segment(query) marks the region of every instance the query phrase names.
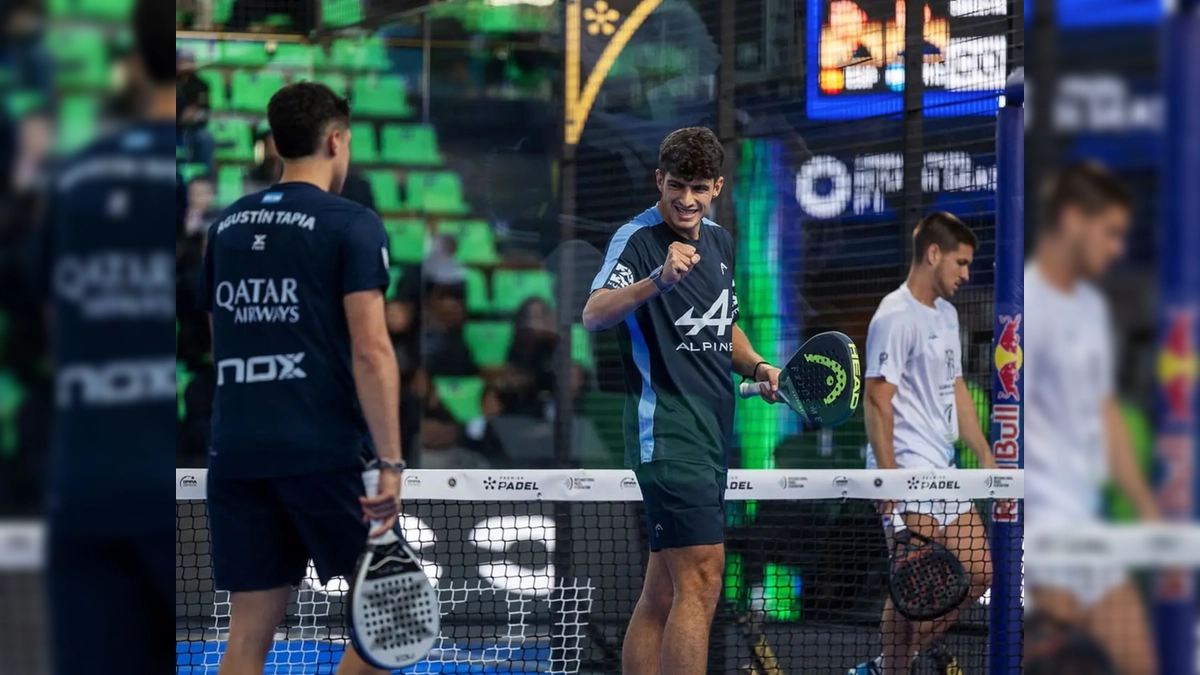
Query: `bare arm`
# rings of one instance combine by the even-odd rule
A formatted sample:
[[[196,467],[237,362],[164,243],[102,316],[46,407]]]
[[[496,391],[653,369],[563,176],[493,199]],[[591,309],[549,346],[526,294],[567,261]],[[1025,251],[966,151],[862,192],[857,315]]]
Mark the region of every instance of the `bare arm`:
[[[897,468],[894,450],[894,411],[891,403],[898,387],[879,377],[866,379],[866,390],[864,410],[866,431],[879,469],[893,469]]]
[[[978,417],[974,400],[963,379],[959,376],[955,383],[955,398],[960,436],[978,459],[981,468],[992,469],[996,467],[989,443],[982,431]]]
[[[733,372],[738,375],[748,378],[753,378],[755,366],[766,361],[759,353],[755,351],[748,338],[739,326],[734,323],[732,337],[732,350]]]
[[[1106,440],[1111,475],[1117,486],[1133,503],[1143,520],[1157,520],[1160,516],[1158,504],[1137,462],[1130,436],[1118,404],[1113,396],[1108,396],[1103,403],[1103,411]]]
[[[394,350],[386,328],[383,290],[373,289],[345,295],[344,306],[351,340],[352,366],[358,398],[379,456],[383,460],[398,462],[401,458],[399,412],[399,374]]]
[[[607,329],[619,323],[647,301],[659,295],[659,291],[648,277],[626,287],[614,290],[602,288],[597,290],[590,295],[584,309],[582,318],[584,327],[590,331],[598,331]]]

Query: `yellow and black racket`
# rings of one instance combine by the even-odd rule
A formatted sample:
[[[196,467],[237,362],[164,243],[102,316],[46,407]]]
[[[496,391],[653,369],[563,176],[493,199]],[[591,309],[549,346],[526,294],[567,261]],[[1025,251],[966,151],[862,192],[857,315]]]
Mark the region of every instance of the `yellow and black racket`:
[[[786,404],[803,419],[806,428],[816,429],[837,427],[850,419],[858,408],[862,388],[860,363],[856,346],[850,338],[838,331],[827,331],[811,337],[792,356],[782,370],[779,385],[779,394]],[[760,395],[763,384],[759,382],[745,382],[738,388],[743,399]]]

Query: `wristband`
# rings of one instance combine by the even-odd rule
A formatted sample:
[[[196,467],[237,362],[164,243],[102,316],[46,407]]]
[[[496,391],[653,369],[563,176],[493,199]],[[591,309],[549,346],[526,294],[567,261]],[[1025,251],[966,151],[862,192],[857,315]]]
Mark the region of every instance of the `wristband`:
[[[407,468],[407,464],[402,458],[397,462],[392,462],[382,458],[377,458],[375,461],[377,462],[380,470],[391,470],[399,473],[405,471]]]
[[[755,365],[750,379],[756,381],[757,372],[758,368],[762,365],[769,365],[769,363],[765,361],[760,361]]]
[[[660,266],[652,271],[648,277],[660,294],[666,293],[671,291],[674,289],[674,285],[667,284],[661,280],[662,266]]]

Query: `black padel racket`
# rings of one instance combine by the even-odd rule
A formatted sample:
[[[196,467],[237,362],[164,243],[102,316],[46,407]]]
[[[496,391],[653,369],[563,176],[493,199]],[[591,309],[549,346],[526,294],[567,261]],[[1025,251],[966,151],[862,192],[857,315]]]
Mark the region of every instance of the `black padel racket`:
[[[852,340],[841,332],[829,331],[811,337],[792,356],[781,371],[779,393],[787,405],[802,418],[807,428],[831,428],[841,425],[851,418],[859,406],[861,390],[861,371],[857,349]],[[745,382],[738,388],[743,399],[760,395],[762,382]]]
[[[419,559],[402,537],[398,527],[369,541],[357,564],[350,588],[350,626],[353,645],[363,659],[377,668],[390,669],[402,668],[423,660],[430,652],[440,633],[440,612],[436,591],[421,567]],[[372,468],[364,472],[363,479],[367,494],[374,494],[378,491],[379,470]],[[373,522],[370,528],[375,529],[379,523]]]
[[[902,615],[913,621],[928,621],[944,616],[963,603],[969,591],[969,576],[964,567],[954,554],[938,542],[906,528],[898,515],[893,517],[895,545],[889,566],[889,592],[896,610]]]

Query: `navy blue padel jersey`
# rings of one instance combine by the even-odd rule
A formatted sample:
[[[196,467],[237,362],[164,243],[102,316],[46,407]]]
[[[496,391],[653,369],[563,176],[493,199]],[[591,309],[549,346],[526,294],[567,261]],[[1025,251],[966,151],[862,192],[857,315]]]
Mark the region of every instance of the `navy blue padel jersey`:
[[[171,220],[175,210],[175,131],[173,122],[139,122],[98,140],[59,166],[49,184],[44,226],[41,230],[37,285],[50,304],[55,380],[55,424],[48,478],[47,511],[57,530],[80,530],[90,535],[136,535],[168,531],[170,505],[174,500],[173,471],[177,412],[173,328],[175,313],[175,240]]]
[[[664,460],[685,461],[727,469],[734,414],[734,388],[732,380],[732,331],[740,313],[734,285],[734,246],[732,236],[717,224],[705,218],[696,241],[686,240],[664,222],[656,205],[618,229],[609,243],[604,261],[591,286],[592,293],[602,288],[620,289],[645,278],[665,261],[669,245],[678,241],[695,247],[702,261],[671,291],[646,302],[617,326],[626,390],[624,425],[626,466],[633,469],[646,462]]]
[[[377,213],[306,183],[283,183],[238,200],[219,217],[209,229],[200,302],[212,314],[216,383],[209,470],[231,477],[283,476],[356,466],[370,443],[369,433],[359,405],[352,372],[350,338],[343,303],[345,295],[389,285],[387,236]]]

